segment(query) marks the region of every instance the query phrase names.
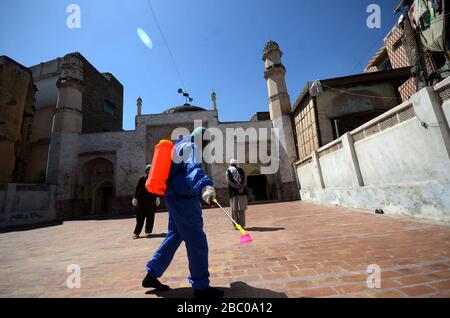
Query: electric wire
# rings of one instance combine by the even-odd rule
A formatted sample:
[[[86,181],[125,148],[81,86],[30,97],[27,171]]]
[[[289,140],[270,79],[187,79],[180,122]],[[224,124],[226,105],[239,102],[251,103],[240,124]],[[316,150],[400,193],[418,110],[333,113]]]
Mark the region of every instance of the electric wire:
[[[153,7],[150,1],[151,0],[147,0],[147,2],[154,20],[164,42],[168,51],[173,65],[177,74],[177,76],[181,84],[183,89],[186,90],[186,85],[185,85],[182,77],[176,62],[173,54],[166,37],[165,36],[160,25]]]
[[[381,38],[377,38],[366,52],[364,55],[366,56],[367,54],[371,52],[374,47],[379,43],[381,39],[385,38],[388,30],[390,31],[398,22],[397,20],[387,28],[385,28],[381,34],[382,34],[382,36]],[[358,63],[357,61],[351,72],[352,74],[359,66],[363,67],[362,62],[362,60],[366,57],[362,57],[359,61]]]

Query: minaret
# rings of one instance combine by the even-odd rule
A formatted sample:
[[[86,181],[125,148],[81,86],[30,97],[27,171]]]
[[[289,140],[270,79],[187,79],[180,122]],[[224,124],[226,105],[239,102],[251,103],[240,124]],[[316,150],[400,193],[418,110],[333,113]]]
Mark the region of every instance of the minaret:
[[[283,54],[277,43],[273,41],[269,41],[264,47],[263,60],[265,63],[265,71],[264,76],[267,81],[269,100],[269,107],[271,120],[290,114],[291,110],[291,105],[290,98],[288,94],[285,79],[286,70],[281,60]]]
[[[213,88],[211,95],[211,98],[213,106],[213,110],[216,111],[217,111],[216,93],[215,92]]]
[[[276,137],[272,135],[272,142],[279,142],[279,148],[278,158],[272,160],[279,159],[279,169],[277,176],[279,183],[277,190],[279,199],[284,201],[295,200],[299,199],[299,193],[296,180],[296,176],[293,168],[293,164],[297,159],[297,155],[294,134],[291,117],[291,105],[290,98],[288,94],[285,79],[286,70],[282,63],[281,58],[283,54],[277,43],[273,41],[269,41],[264,47],[263,58],[265,65],[265,69],[264,76],[267,81],[270,116]]]
[[[140,96],[137,100],[137,116],[141,116],[142,112],[142,99]]]
[[[61,74],[57,82],[58,92],[58,97],[53,122],[52,132],[73,133],[82,133],[82,94],[83,66],[80,59],[73,55],[69,54],[62,59]]]
[[[58,97],[53,120],[49,149],[49,155],[47,165],[47,171],[46,182],[49,184],[55,184],[59,185],[70,182],[67,178],[71,177],[72,171],[66,171],[67,166],[70,166],[70,162],[75,159],[66,154],[78,153],[75,149],[78,147],[78,134],[82,134],[82,119],[83,121],[82,108],[83,74],[83,62],[75,53],[67,55],[62,59],[61,74],[57,82],[58,92]],[[70,192],[66,190],[65,195],[70,196]],[[60,188],[57,193],[61,193]]]

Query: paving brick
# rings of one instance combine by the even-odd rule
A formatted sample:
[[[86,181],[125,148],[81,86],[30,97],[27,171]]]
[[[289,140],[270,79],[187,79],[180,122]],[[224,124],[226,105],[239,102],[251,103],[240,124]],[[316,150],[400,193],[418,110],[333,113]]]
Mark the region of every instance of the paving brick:
[[[434,288],[442,291],[446,290],[450,290],[450,280],[445,280],[440,282],[429,284]]]
[[[394,279],[385,278],[384,279],[382,275],[381,282],[381,288],[385,289],[396,288],[401,287],[402,285],[401,283]]]
[[[316,269],[316,272],[319,274],[335,274],[344,273],[346,272],[343,268],[335,266],[324,266],[324,267]]]
[[[232,281],[250,282],[262,281],[262,277],[259,275],[246,275],[244,276],[240,276],[232,277]]]
[[[417,275],[415,276],[411,276],[405,277],[398,279],[398,282],[405,286],[411,285],[415,285],[428,282],[431,280],[429,276],[421,275]]]
[[[439,297],[450,298],[450,226],[427,223],[407,218],[380,216],[346,209],[301,202],[250,206],[247,215],[249,226],[257,228],[284,228],[276,232],[251,232],[255,243],[244,247],[239,245],[239,235],[231,229],[225,218],[217,217],[219,210],[204,210],[205,230],[209,244],[211,283],[225,288],[227,295],[241,297],[374,297]],[[145,274],[145,264],[165,238],[130,240],[135,221],[131,218],[104,220],[68,221],[59,226],[0,234],[0,297],[106,297],[115,296],[144,297],[157,297],[139,286]],[[177,252],[171,265],[161,281],[176,289],[190,287],[187,278],[189,274],[186,249],[182,246]],[[81,265],[82,289],[72,291],[66,287],[67,267],[70,263]],[[380,290],[368,290],[366,284],[368,275],[366,271],[369,264],[377,264],[382,268]],[[161,213],[156,216],[155,233],[165,233],[167,229],[167,213]]]
[[[374,293],[361,294],[362,297],[373,298],[401,298],[405,297],[405,294],[404,294],[399,291],[393,290],[389,290],[391,291],[373,292]]]
[[[327,287],[323,288],[305,289],[300,293],[304,296],[301,297],[311,298],[324,297],[328,297],[332,296],[337,295],[336,291],[331,288]]]
[[[381,274],[382,279],[387,278],[394,278],[398,277],[403,276],[403,274],[399,272],[395,271],[382,271]]]
[[[289,275],[286,273],[270,273],[266,274],[261,274],[262,279],[265,280],[276,280],[289,278]]]
[[[339,278],[333,277],[317,277],[312,280],[311,281],[312,284],[318,286],[334,286],[342,284],[342,282]]]
[[[359,274],[355,275],[351,275],[341,276],[340,278],[343,282],[348,283],[359,283],[364,282],[364,284],[367,280],[368,275],[362,275]]]
[[[356,284],[350,284],[338,286],[334,287],[336,288],[334,289],[338,291],[338,293],[345,295],[353,293],[364,292],[368,290],[369,290],[366,283],[358,283]]]
[[[400,290],[408,296],[413,297],[417,297],[426,296],[431,294],[435,292],[435,289],[425,285],[417,285],[419,286],[408,287],[400,289]]]
[[[297,267],[293,265],[287,265],[285,266],[270,267],[273,272],[289,272],[296,271],[297,269]]]
[[[264,259],[264,261],[287,261],[288,259],[288,258],[284,256],[282,257],[269,257]]]
[[[301,280],[297,281],[293,281],[289,282],[284,285],[284,288],[289,289],[302,289],[310,287],[312,287],[312,284],[308,281],[304,280]]]
[[[433,272],[433,273],[428,274],[428,276],[433,278],[434,279],[443,279],[450,278],[450,270],[446,270],[446,271]]]
[[[292,272],[289,272],[289,274],[291,277],[298,278],[311,276],[315,276],[318,274],[313,270],[308,269],[306,270],[300,270]]]

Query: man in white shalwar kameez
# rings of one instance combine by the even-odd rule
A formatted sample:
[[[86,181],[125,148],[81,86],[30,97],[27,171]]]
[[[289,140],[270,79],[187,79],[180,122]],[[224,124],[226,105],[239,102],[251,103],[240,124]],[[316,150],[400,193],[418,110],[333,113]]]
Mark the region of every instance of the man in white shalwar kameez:
[[[226,170],[226,177],[229,189],[230,203],[233,219],[240,225],[245,228],[246,226],[246,222],[245,211],[247,210],[248,200],[247,196],[248,196],[246,185],[247,185],[247,177],[243,169],[239,168],[237,160],[232,159],[230,163],[230,167]]]

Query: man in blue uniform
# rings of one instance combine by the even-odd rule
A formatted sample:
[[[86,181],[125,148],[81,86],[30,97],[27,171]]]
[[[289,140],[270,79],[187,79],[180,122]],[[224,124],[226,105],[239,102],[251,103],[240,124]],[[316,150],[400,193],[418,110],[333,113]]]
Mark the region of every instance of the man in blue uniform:
[[[203,222],[200,197],[209,205],[215,196],[215,192],[212,180],[204,173],[200,159],[205,128],[197,128],[191,135],[180,138],[175,145],[173,160],[168,180],[168,186],[166,197],[169,213],[168,235],[147,265],[147,275],[141,284],[145,288],[154,288],[158,290],[164,290],[170,288],[160,283],[158,279],[164,274],[171,262],[180,244],[184,241],[186,246],[189,263],[190,275],[188,279],[194,290],[194,296],[200,298],[217,298],[223,296],[223,291],[209,286],[208,255],[208,248],[207,239],[203,229]]]

